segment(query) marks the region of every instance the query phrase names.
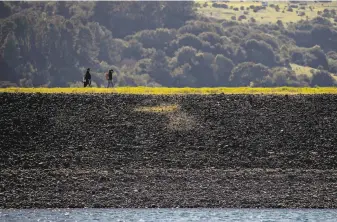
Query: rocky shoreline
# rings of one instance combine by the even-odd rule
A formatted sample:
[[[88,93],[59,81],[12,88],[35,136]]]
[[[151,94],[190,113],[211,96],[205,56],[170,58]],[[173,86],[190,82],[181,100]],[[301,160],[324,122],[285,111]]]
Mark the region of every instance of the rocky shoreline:
[[[179,95],[171,96],[107,94],[20,94],[0,93],[1,104],[0,109],[0,143],[1,149],[0,160],[0,208],[47,208],[80,207],[170,207],[204,207],[337,208],[337,95]],[[164,110],[157,112],[151,112],[151,106],[158,106]],[[165,110],[166,105],[177,107],[172,110]],[[143,111],[137,109],[146,107],[150,109]]]

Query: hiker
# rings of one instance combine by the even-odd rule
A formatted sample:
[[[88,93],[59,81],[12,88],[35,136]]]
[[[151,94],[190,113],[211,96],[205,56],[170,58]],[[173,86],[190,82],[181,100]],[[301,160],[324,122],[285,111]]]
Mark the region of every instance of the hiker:
[[[110,69],[108,73],[106,73],[106,78],[108,81],[108,83],[107,88],[110,86],[111,83],[111,87],[113,87],[112,76],[113,71],[114,72],[111,68],[111,71]]]
[[[91,79],[90,68],[88,68],[84,77],[84,82],[83,80],[84,86],[85,88],[87,85],[91,86]]]

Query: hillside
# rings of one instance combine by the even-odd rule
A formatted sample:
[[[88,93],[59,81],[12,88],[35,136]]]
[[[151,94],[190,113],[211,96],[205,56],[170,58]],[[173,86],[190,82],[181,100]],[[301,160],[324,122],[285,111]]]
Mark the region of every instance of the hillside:
[[[310,87],[315,86],[336,86],[337,54],[336,2],[322,3],[276,3],[263,7],[260,2],[227,2],[229,9],[219,8],[219,4],[223,7],[224,3],[208,3],[205,8],[201,2],[128,1],[120,2],[60,2],[0,2],[0,86],[37,87],[82,87],[82,80],[85,70],[90,66],[93,78],[93,86],[105,87],[104,73],[111,68],[115,70],[114,79],[116,86],[212,87],[246,86],[261,87],[294,86]],[[313,68],[312,79],[300,74],[291,68],[292,64]],[[306,15],[299,16],[302,11]]]
[[[253,18],[256,23],[263,24],[275,23],[279,20],[286,25],[303,20],[309,20],[314,19],[318,15],[322,15],[326,12],[323,10],[333,10],[337,10],[337,1],[326,2],[304,1],[293,2],[289,1],[267,1],[266,6],[262,2],[264,1],[246,1],[242,2],[238,1],[218,2],[196,1],[199,3],[197,12],[208,17],[221,20],[223,19],[232,20],[232,16],[235,16],[235,20],[239,20],[245,23],[250,22]],[[333,16],[326,15],[334,26],[337,24]],[[243,15],[246,15],[241,19],[238,18]],[[266,7],[264,8],[259,8],[255,9],[255,7]],[[335,16],[335,11],[332,12]]]
[[[42,94],[0,93],[0,98],[6,105],[0,105],[0,139],[1,147],[0,178],[1,208],[91,207],[219,207],[336,208],[337,176],[337,155],[336,151],[337,137],[336,95],[181,95],[97,94]]]

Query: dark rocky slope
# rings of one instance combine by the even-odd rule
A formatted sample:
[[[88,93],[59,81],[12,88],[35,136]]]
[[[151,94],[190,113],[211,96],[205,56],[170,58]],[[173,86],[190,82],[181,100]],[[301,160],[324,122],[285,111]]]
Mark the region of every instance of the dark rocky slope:
[[[0,120],[0,208],[53,207],[313,207],[337,208],[337,95],[288,96],[210,95],[160,96],[138,95],[110,95],[12,94],[0,93]],[[135,111],[136,108],[163,104],[178,104],[178,109],[173,112],[156,113]]]

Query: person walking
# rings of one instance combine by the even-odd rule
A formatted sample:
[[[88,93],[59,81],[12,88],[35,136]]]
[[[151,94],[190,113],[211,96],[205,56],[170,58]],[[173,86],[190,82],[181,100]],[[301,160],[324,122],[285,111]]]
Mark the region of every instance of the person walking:
[[[91,86],[91,79],[90,68],[88,68],[84,77],[84,82],[83,80],[84,86],[84,87],[88,86],[86,85]]]
[[[111,68],[111,71],[110,69],[108,73],[106,73],[106,78],[108,81],[107,89],[111,84],[111,87],[113,87],[112,77],[112,73],[114,72]]]

